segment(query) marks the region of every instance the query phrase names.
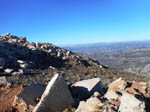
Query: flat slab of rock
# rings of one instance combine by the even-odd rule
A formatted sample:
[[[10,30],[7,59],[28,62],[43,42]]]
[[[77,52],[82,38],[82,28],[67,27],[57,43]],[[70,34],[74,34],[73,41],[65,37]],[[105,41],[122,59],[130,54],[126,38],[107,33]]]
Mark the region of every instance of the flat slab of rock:
[[[21,92],[15,97],[22,99],[23,99],[23,101],[27,104],[29,104],[34,106],[38,103],[35,102],[35,99],[41,97],[44,91],[45,87],[42,86],[38,84],[33,84],[29,85],[29,86],[24,88],[22,92]]]
[[[93,95],[93,93],[97,91],[99,92],[103,91],[101,89],[101,82],[99,78],[94,78],[92,79],[84,80],[77,82],[74,84],[72,86],[73,89],[78,89],[79,91],[77,92],[81,93],[82,93],[82,92],[87,94],[88,95]]]
[[[40,101],[35,108],[33,112],[60,112],[74,103],[74,101],[69,90],[65,81],[62,76],[58,75],[60,74],[55,74],[50,81],[47,86],[44,92]]]

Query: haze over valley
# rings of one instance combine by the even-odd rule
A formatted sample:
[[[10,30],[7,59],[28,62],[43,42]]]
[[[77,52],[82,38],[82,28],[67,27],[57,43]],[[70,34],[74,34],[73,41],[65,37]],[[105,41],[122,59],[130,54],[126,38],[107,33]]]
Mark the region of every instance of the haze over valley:
[[[140,75],[150,75],[150,41],[128,41],[130,42],[125,42],[107,43],[101,43],[89,44],[75,45],[67,47],[64,48],[66,48],[73,51],[78,53],[82,55],[85,55],[93,59],[97,60],[102,64],[109,67],[117,69],[120,69],[126,72],[133,73]]]

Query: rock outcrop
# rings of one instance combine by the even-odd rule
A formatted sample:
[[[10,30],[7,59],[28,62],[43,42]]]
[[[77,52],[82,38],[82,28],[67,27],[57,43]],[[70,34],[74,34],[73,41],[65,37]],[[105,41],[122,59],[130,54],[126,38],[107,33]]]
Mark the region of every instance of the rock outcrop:
[[[35,108],[33,112],[58,112],[62,111],[66,108],[72,105],[73,105],[74,101],[68,88],[63,77],[58,74],[54,74],[54,75],[49,83],[46,88],[42,96],[40,101]]]
[[[9,33],[1,35],[0,36],[0,75],[5,76],[9,76],[8,80],[14,84],[16,84],[16,85],[21,83],[25,85],[29,85],[31,83],[37,83],[41,82],[41,84],[47,84],[49,80],[46,79],[48,74],[52,72],[63,72],[60,74],[64,74],[64,71],[69,71],[65,73],[65,77],[66,79],[71,81],[72,82],[78,81],[86,75],[86,79],[94,77],[90,75],[85,73],[88,71],[91,71],[92,67],[96,67],[100,70],[104,68],[103,67],[101,68],[99,67],[100,65],[98,61],[95,61],[86,57],[80,56],[75,53],[72,52],[63,48],[58,47],[50,43],[30,42],[27,41],[26,37],[20,37],[12,35]],[[38,80],[39,79],[40,79],[40,75],[44,76],[42,81]],[[32,77],[33,75],[34,74],[40,74],[36,76],[38,77],[38,78]],[[74,76],[71,74],[75,73],[79,75]],[[24,79],[22,77],[27,78],[23,80]],[[25,80],[29,80],[27,81],[25,83]],[[29,79],[29,78],[33,78],[31,79],[33,80]],[[78,72],[73,72],[76,71]],[[27,76],[22,76],[25,75]]]
[[[94,95],[90,97],[87,101],[81,101],[76,111],[77,112],[118,112],[150,112],[150,107],[149,109],[150,101],[150,96],[149,91],[150,93],[150,87],[148,82],[138,82],[132,81],[134,82],[127,82],[119,78],[119,79],[115,81],[108,85],[108,89],[104,96],[98,95],[94,96]]]
[[[41,97],[44,91],[45,87],[42,86],[38,84],[32,84],[28,86],[23,89],[20,93],[15,96],[13,104],[17,110],[21,112],[25,112],[28,111],[28,112],[33,110],[37,103],[37,99]]]
[[[87,98],[92,95],[93,95],[95,91],[98,91],[100,94],[102,91],[101,82],[99,78],[94,78],[92,79],[84,80],[77,82],[73,84],[72,84],[71,88],[73,95],[78,97],[79,99],[83,99]]]
[[[119,111],[117,112],[146,112],[145,107],[145,103],[141,98],[141,100],[137,98],[135,98],[137,97],[132,94],[127,93],[123,93],[123,94],[120,101],[121,103],[119,109]]]

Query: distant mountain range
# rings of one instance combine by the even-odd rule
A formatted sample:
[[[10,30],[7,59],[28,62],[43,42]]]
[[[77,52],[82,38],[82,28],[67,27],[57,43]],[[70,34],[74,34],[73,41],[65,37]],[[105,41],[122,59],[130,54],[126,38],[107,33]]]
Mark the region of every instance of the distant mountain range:
[[[92,44],[76,45],[65,47],[65,48],[81,54],[82,55],[86,55],[91,58],[98,60],[101,64],[106,65],[112,68],[122,69],[122,70],[127,72],[134,73],[142,75],[150,75],[150,40],[146,41],[134,41],[124,42],[106,43],[96,43]]]
[[[86,44],[82,44],[72,45],[64,46],[64,48],[66,48],[70,50],[76,51],[77,52],[81,52],[83,50],[85,53],[87,49],[88,52],[90,48],[90,51],[96,51],[94,50],[98,51],[96,50],[102,51],[106,49],[109,50],[109,49],[112,50],[121,50],[135,48],[150,48],[150,40],[145,40],[147,41],[136,41],[120,42],[104,43],[105,42],[101,43],[96,43]]]

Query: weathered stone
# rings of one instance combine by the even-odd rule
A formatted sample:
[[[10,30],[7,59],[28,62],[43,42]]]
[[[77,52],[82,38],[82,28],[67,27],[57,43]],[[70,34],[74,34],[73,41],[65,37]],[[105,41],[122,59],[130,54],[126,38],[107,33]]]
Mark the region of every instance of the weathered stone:
[[[4,70],[6,73],[10,73],[13,72],[13,69],[10,69],[8,68]]]
[[[18,39],[16,38],[11,40],[15,43],[19,42],[18,41]]]
[[[146,93],[147,84],[143,82],[137,82],[133,81],[131,87],[127,88],[126,87],[126,91],[128,91],[128,92],[133,94],[137,94],[141,95],[141,92],[144,96]],[[137,92],[137,90],[138,90],[138,91]]]
[[[24,37],[19,37],[19,42],[23,42],[22,43],[26,42],[26,38]]]
[[[30,49],[36,49],[36,45],[35,47],[34,43],[31,43],[26,46]]]
[[[85,103],[85,101],[81,101],[76,111],[74,112],[99,112],[100,108],[101,102],[97,97],[93,97],[89,98]]]
[[[108,87],[110,89],[114,90],[115,91],[120,90],[124,90],[127,85],[127,83],[123,80],[120,78],[110,84]]]
[[[23,75],[23,73],[19,72],[13,72],[12,75]]]
[[[96,91],[97,92],[94,92],[93,96],[96,97],[100,96],[100,93]]]
[[[0,112],[19,112],[17,111],[16,111],[12,108],[14,108],[13,105],[13,101],[15,96],[22,90],[22,86],[20,86],[16,88],[12,88],[8,85],[5,86],[7,87],[0,87],[0,97],[1,95],[0,100]],[[21,112],[23,111],[18,111]]]
[[[145,105],[144,100],[143,102],[141,98],[140,100],[135,97],[134,95],[127,93],[124,92],[122,97],[121,98],[121,103],[119,109],[119,111],[117,112],[146,112],[145,109]]]
[[[22,91],[23,92],[20,92],[15,98],[17,99],[14,101],[18,101],[18,99],[24,101],[24,103],[28,105],[33,105],[34,107],[37,103],[35,101],[36,98],[41,97],[42,93],[43,93],[45,88],[44,87],[39,85],[40,84],[33,84],[29,85],[29,86],[24,88]],[[17,102],[14,102],[14,104],[17,104]]]
[[[55,112],[59,111],[58,112],[63,110],[68,107],[74,103],[74,101],[69,91],[64,79],[63,78],[63,77],[58,74],[55,74],[50,81],[47,86],[44,92],[40,101],[35,108],[33,112]]]
[[[12,34],[8,33],[4,33],[6,34],[1,34],[0,36],[3,37],[8,37]]]
[[[117,94],[117,91],[114,91],[110,89],[111,90],[108,90],[106,94],[103,96],[109,100],[120,100],[121,95],[122,94],[118,92]]]
[[[20,64],[20,67],[23,68],[28,68],[28,64],[26,63],[24,64]]]
[[[20,64],[23,64],[26,63],[22,60],[18,60],[16,61]]]
[[[66,56],[69,56],[70,55],[70,51],[67,51],[66,54]]]
[[[97,91],[101,93],[102,92],[101,87],[101,83],[99,78],[94,78],[92,79],[84,80],[77,82],[71,86],[73,87],[71,88],[75,89],[76,92],[76,89],[80,91],[77,92],[83,93],[82,92],[88,95],[92,95],[93,93]]]

